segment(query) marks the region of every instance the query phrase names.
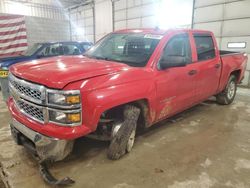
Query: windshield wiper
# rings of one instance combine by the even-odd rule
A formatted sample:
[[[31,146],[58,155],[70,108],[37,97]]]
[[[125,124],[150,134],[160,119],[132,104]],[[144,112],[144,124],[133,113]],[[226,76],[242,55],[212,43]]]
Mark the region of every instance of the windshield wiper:
[[[97,56],[93,56],[85,54],[83,55],[89,58],[91,58],[103,60],[109,60],[109,58],[105,57]]]
[[[94,57],[95,59],[106,60],[107,61],[111,61],[111,59],[107,57],[95,56]]]
[[[130,65],[138,67],[140,67],[144,65],[140,63],[130,62],[132,61],[126,61],[114,59],[109,58],[107,57],[97,56],[85,55],[87,54],[83,55],[89,58],[92,58],[100,60],[111,61],[119,63],[124,63],[122,64]]]

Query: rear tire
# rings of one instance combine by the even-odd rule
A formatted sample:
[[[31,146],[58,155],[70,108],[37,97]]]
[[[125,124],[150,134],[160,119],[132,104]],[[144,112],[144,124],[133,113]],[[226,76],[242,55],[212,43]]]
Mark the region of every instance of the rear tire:
[[[118,123],[119,128],[114,128],[115,132],[112,137],[112,139],[107,153],[107,157],[112,160],[116,160],[120,158],[127,153],[131,151],[134,144],[135,136],[136,132],[137,122],[140,112],[140,109],[136,107],[131,105],[126,105],[123,112],[124,117],[124,121],[119,125]]]
[[[220,93],[216,96],[217,102],[222,105],[228,105],[232,103],[235,97],[237,88],[237,79],[235,75],[231,75],[229,78],[228,82],[225,89]]]

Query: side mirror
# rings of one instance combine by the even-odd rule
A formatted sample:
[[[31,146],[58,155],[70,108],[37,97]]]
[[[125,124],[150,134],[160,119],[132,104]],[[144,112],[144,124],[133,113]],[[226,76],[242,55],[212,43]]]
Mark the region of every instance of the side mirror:
[[[167,57],[163,57],[160,59],[159,66],[160,64],[160,69],[166,69],[172,67],[182,67],[186,66],[187,62],[188,64],[188,59],[187,57],[179,56],[165,56]]]

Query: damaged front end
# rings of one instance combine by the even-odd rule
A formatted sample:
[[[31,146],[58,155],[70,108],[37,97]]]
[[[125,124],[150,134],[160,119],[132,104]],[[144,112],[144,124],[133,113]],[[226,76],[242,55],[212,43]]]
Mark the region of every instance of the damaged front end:
[[[8,107],[13,119],[10,124],[13,137],[18,144],[26,147],[38,161],[40,165],[40,171],[44,180],[50,184],[54,184],[58,185],[60,184],[64,185],[74,183],[71,179],[67,178],[62,180],[57,181],[49,172],[47,168],[48,163],[62,160],[69,155],[73,148],[74,140],[59,139],[46,136],[39,132],[34,131],[26,124],[28,119],[32,120],[37,127],[45,125],[48,131],[47,125],[52,124],[58,125],[58,127],[79,127],[82,123],[81,95],[79,90],[59,90],[47,88],[47,87],[21,78],[16,76],[10,72],[9,77],[9,81],[10,97],[8,101]],[[61,129],[61,133],[67,135],[66,129]],[[58,131],[57,128],[52,131]]]
[[[53,138],[48,137],[36,132],[17,121],[17,120],[13,119],[10,125],[12,135],[17,144],[22,145],[30,152],[39,163],[39,170],[44,180],[48,183],[54,185],[69,185],[74,183],[74,181],[67,177],[63,179],[58,180],[52,176],[48,170],[47,165],[50,162],[54,162],[62,160],[70,154],[73,148],[74,142],[73,140],[61,140]]]

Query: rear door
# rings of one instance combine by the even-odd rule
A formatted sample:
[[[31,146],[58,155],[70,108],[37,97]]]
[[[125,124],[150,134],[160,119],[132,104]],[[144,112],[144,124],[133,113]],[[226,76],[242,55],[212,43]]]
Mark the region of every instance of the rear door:
[[[193,40],[195,45],[195,49],[197,55],[196,60],[194,63],[195,76],[195,83],[196,102],[198,102],[204,100],[209,97],[215,94],[218,88],[221,72],[221,65],[220,58],[214,38],[211,33],[193,33]]]
[[[187,66],[181,67],[176,67],[168,68],[164,70],[158,70],[156,73],[157,103],[157,120],[164,119],[164,118],[174,114],[185,109],[192,105],[194,101],[195,93],[194,77],[189,75],[190,70],[192,70],[192,64],[188,64]],[[161,56],[179,56],[183,57],[184,56],[192,62],[192,56],[190,42],[190,38],[187,32],[186,34],[179,34],[175,35],[168,40],[162,52]],[[159,61],[158,66],[159,68]]]

